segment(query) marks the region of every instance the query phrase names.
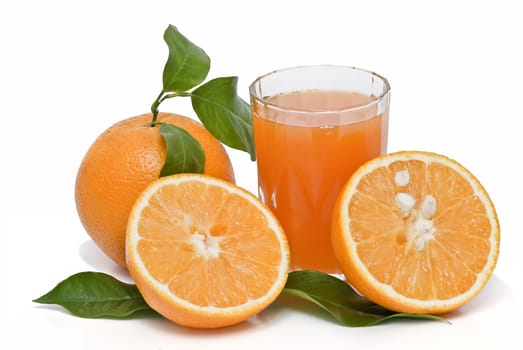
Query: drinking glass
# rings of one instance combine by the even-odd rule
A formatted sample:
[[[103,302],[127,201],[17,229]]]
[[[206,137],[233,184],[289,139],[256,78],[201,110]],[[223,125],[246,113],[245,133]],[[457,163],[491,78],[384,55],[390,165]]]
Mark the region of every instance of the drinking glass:
[[[317,65],[295,67],[274,71],[256,79],[249,87],[253,120],[253,126],[257,163],[259,196],[276,215],[287,235],[291,254],[291,270],[312,269],[333,274],[341,272],[332,249],[330,234],[333,207],[342,187],[357,168],[370,159],[387,152],[390,86],[385,78],[371,71],[347,66]]]

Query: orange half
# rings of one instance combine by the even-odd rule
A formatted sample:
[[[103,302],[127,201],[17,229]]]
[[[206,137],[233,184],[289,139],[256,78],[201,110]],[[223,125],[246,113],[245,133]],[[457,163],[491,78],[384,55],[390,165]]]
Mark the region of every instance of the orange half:
[[[416,151],[403,151],[382,156],[367,162],[349,180],[340,194],[333,214],[332,237],[333,248],[348,282],[369,299],[385,307],[399,312],[418,313],[444,313],[460,307],[479,293],[493,273],[499,253],[500,229],[494,205],[480,182],[462,165],[444,156],[428,152]]]
[[[274,215],[252,194],[228,182],[204,175],[192,174],[180,174],[161,178],[149,185],[136,202],[131,212],[128,224],[126,242],[127,267],[147,303],[160,314],[181,325],[200,328],[213,328],[231,325],[245,320],[261,311],[276,299],[285,285],[289,268],[289,250],[283,230]]]

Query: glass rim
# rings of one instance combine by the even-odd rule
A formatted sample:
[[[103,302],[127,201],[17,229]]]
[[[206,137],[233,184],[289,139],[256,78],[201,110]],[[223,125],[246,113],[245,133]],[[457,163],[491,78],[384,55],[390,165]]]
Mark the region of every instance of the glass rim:
[[[275,70],[272,71],[257,77],[249,86],[249,92],[251,97],[258,103],[269,106],[273,109],[283,111],[288,113],[305,114],[326,114],[341,113],[368,108],[379,103],[389,95],[391,89],[388,80],[381,75],[373,71],[352,66],[323,64],[316,65],[303,65],[293,66]],[[383,82],[384,88],[382,93],[374,97],[368,102],[350,106],[350,107],[317,111],[305,110],[283,107],[277,103],[271,102],[258,95],[255,90],[257,84],[259,84],[264,78],[278,73],[292,70],[314,68],[323,68],[335,69],[354,70],[367,73],[371,76],[379,79]]]

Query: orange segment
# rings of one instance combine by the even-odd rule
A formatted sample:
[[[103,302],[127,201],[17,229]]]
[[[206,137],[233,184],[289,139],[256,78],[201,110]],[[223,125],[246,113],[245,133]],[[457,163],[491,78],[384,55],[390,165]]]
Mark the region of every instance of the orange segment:
[[[195,327],[221,327],[240,322],[259,312],[268,305],[279,295],[285,284],[289,267],[289,250],[283,231],[272,213],[253,195],[228,182],[207,176],[194,174],[182,174],[159,179],[150,185],[138,199],[129,218],[126,244],[128,269],[148,304],[161,314],[179,324]]]
[[[348,181],[338,199],[333,216],[332,237],[333,247],[348,282],[368,298],[385,307],[399,312],[422,313],[442,313],[458,308],[478,294],[491,276],[498,257],[500,233],[498,219],[492,202],[484,188],[470,172],[457,162],[441,155],[418,151],[403,151],[379,157],[363,165]]]

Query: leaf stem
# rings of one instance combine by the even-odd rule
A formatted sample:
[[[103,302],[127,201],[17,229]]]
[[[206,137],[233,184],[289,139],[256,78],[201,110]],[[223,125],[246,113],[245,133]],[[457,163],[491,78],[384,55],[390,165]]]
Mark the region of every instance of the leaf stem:
[[[171,93],[167,93],[166,94],[164,90],[162,90],[155,100],[151,106],[152,118],[150,125],[156,125],[158,124],[157,120],[159,112],[158,107],[159,109],[159,106],[164,100],[175,97],[188,97],[192,96],[191,92],[189,91],[182,91]]]
[[[179,91],[181,92],[176,92],[168,94],[163,95],[159,101],[159,103],[161,103],[165,100],[169,98],[178,97],[188,97],[192,96],[191,92],[187,91]]]
[[[162,90],[155,100],[151,106],[152,117],[151,124],[151,125],[155,125],[157,122],[158,112],[159,114],[158,108],[160,104],[162,101],[161,99],[164,93],[164,91]]]

